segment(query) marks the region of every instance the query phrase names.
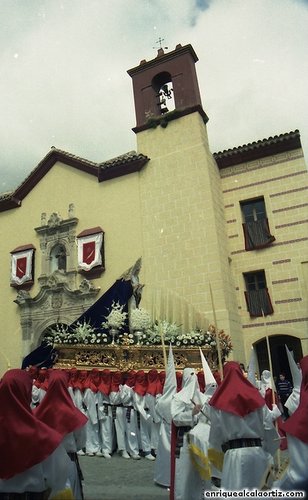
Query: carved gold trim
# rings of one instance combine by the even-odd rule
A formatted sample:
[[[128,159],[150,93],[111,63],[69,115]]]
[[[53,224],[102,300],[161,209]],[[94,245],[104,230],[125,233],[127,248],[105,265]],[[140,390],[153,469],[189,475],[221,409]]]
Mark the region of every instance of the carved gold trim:
[[[118,370],[125,371],[133,369],[138,370],[142,369],[146,371],[154,368],[161,370],[165,369],[163,353],[161,346],[137,346],[109,345],[105,346],[99,345],[77,345],[71,346],[56,344],[55,347],[58,353],[58,359],[55,368],[70,368],[74,367],[82,369],[102,368],[107,368],[111,370]],[[189,348],[173,348],[174,361],[176,370],[181,370],[188,366],[199,370],[202,368],[199,348],[187,347]],[[209,364],[212,369],[216,368],[215,363],[209,351],[202,349],[204,354],[208,359]]]

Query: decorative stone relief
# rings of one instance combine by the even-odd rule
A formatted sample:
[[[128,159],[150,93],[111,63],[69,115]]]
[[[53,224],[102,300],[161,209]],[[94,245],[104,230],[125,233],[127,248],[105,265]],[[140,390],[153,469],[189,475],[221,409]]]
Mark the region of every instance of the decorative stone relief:
[[[19,305],[23,345],[23,355],[27,354],[39,344],[46,329],[59,322],[69,325],[95,302],[95,298],[99,291],[91,282],[84,278],[79,282],[77,251],[76,242],[76,227],[79,221],[74,215],[75,206],[71,203],[68,208],[68,219],[63,219],[59,213],[54,212],[49,217],[44,211],[40,217],[41,225],[35,229],[40,239],[40,246],[41,252],[36,256],[41,259],[41,273],[38,279],[40,290],[36,296],[32,297],[28,291],[19,290],[14,302]]]
[[[61,216],[57,213],[52,213],[48,221],[48,226],[53,227],[59,226],[61,224],[62,220]]]

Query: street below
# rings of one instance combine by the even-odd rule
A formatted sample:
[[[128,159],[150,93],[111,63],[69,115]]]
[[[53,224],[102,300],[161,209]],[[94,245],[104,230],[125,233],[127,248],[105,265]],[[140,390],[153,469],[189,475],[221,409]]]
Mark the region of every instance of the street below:
[[[155,462],[150,461],[144,458],[138,461],[131,459],[125,459],[115,453],[110,460],[100,457],[79,456],[79,461],[84,476],[83,487],[85,500],[156,500],[163,499],[168,500],[169,494],[168,490],[155,484],[153,480]]]

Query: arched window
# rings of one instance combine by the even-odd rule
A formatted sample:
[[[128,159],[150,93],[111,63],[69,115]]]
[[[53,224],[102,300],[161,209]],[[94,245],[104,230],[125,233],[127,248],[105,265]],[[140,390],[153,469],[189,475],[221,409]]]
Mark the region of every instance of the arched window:
[[[51,263],[50,267],[51,273],[55,271],[56,270],[61,270],[65,272],[66,270],[66,258],[67,258],[65,246],[61,244],[56,244],[52,249],[50,253],[50,263]]]
[[[167,72],[161,72],[154,77],[152,81],[152,88],[156,91],[157,99],[157,104],[159,108],[161,114],[166,113],[175,109],[175,105],[173,91],[171,74]]]

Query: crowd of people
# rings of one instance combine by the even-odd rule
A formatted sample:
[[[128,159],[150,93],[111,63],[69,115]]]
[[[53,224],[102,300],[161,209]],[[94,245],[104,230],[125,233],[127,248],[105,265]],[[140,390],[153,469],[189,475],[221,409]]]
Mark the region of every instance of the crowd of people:
[[[0,500],[12,500],[17,493],[19,499],[40,500],[48,498],[56,500],[68,499],[83,500],[82,475],[78,460],[79,455],[98,456],[110,461],[116,452],[124,459],[139,460],[143,457],[154,462],[154,480],[158,485],[170,488],[170,500],[198,500],[204,497],[204,490],[237,490],[269,487],[265,480],[268,472],[273,466],[279,449],[288,446],[289,464],[283,475],[270,486],[287,490],[304,488],[307,479],[308,437],[308,355],[301,360],[299,369],[301,385],[288,396],[292,401],[292,411],[287,419],[282,419],[283,409],[273,389],[271,372],[264,370],[258,383],[252,383],[238,363],[233,361],[225,363],[222,372],[214,377],[201,353],[203,370],[197,373],[193,368],[185,368],[182,373],[175,371],[171,347],[166,372],[154,369],[123,372],[93,369],[89,370],[44,368],[13,369],[6,372],[0,382],[0,415],[1,427],[0,444],[6,455],[6,460],[0,462]],[[283,406],[288,407],[288,401],[284,399]]]

